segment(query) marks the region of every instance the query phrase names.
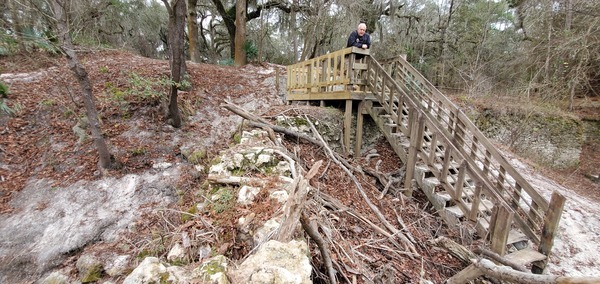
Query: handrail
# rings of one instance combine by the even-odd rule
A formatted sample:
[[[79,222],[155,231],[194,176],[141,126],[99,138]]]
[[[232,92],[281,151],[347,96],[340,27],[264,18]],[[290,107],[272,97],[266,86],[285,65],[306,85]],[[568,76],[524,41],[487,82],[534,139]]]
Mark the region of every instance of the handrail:
[[[369,51],[354,47],[349,47],[311,59],[291,65],[287,65],[287,88],[289,94],[300,93],[307,93],[330,92],[344,90],[346,89],[346,85],[354,83],[352,66],[355,62],[354,58],[358,54],[369,56]]]
[[[456,175],[465,170],[462,175],[479,181],[484,185],[483,190],[495,200],[515,212],[515,219],[525,234],[529,236],[536,245],[540,243],[544,212],[548,210],[549,204],[506,160],[468,118],[465,114],[443,95],[413,67],[401,57],[397,57],[389,64],[397,64],[384,68],[375,60],[368,60],[368,71],[367,82],[381,103],[388,111],[399,111],[392,116],[399,121],[403,111],[410,114],[407,110],[417,110],[417,115],[423,116],[424,132],[430,132],[429,139],[436,135],[435,141],[428,144],[421,143],[419,153],[421,160],[430,165],[433,159],[438,159],[445,166],[436,172],[447,191],[456,193],[457,189],[462,190],[462,184],[458,186],[452,185],[452,181],[446,181],[446,176],[453,167]],[[436,151],[444,154],[444,158],[434,156]],[[410,136],[410,125],[403,130]],[[462,203],[463,211],[469,211],[466,204]],[[392,70],[393,78],[386,70]],[[455,184],[459,178],[454,178]],[[467,165],[468,169],[461,168]]]

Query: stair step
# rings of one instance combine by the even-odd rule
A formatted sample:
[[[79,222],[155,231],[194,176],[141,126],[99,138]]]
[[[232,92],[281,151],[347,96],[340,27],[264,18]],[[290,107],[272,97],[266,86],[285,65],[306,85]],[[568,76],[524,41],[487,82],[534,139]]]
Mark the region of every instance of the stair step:
[[[460,209],[459,205],[455,205],[450,207],[445,208],[447,212],[451,214],[457,218],[460,218],[464,216],[464,212]],[[487,212],[493,208],[493,204],[491,201],[487,200],[481,200],[481,201],[478,208],[479,212]],[[466,205],[469,209],[472,205],[472,203],[466,203]]]
[[[530,248],[527,248],[522,250],[518,250],[509,254],[505,255],[505,258],[509,260],[524,266],[531,263],[536,261],[540,261],[546,259],[545,255],[537,251]]]
[[[445,200],[447,203],[453,200],[452,197],[449,192],[445,191],[437,193],[441,199]],[[462,194],[462,198],[472,198],[474,193],[473,191],[467,188],[463,188]]]
[[[514,229],[509,232],[508,240],[507,238],[507,244],[513,244],[522,242],[526,241],[525,242],[529,240],[529,238],[519,230]]]
[[[528,245],[529,238],[524,234],[520,231],[516,229],[512,229],[509,233],[507,240],[507,245],[514,245],[517,250],[525,249]],[[479,235],[483,236],[489,233],[489,221],[485,218],[478,218],[476,226],[476,230]]]

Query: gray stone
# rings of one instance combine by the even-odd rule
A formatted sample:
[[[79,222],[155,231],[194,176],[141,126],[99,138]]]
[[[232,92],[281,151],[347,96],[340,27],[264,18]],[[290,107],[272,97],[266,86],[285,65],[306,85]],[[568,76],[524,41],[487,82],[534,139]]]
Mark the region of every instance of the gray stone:
[[[109,276],[114,277],[124,275],[127,270],[129,267],[129,262],[131,257],[128,255],[118,255],[111,258],[105,263],[104,268],[105,271]]]
[[[45,278],[38,283],[41,284],[67,284],[69,283],[69,279],[68,276],[61,274],[63,273],[57,272],[53,272]]]
[[[248,205],[252,203],[253,202],[255,197],[260,193],[261,189],[262,188],[248,186],[244,185],[240,189],[238,194],[237,203],[244,205]]]
[[[146,257],[138,267],[133,270],[131,274],[126,277],[123,284],[134,284],[157,283],[161,279],[168,278],[167,268],[160,262],[158,258],[154,257]]]
[[[236,269],[229,273],[233,283],[272,284],[305,284],[312,283],[310,278],[312,267],[308,258],[308,246],[303,242],[294,240],[287,243],[283,243],[272,240],[259,247],[255,254],[251,255]]]
[[[178,243],[174,243],[176,244],[171,248],[167,256],[167,260],[172,262],[175,261],[180,261],[184,259],[185,259],[185,251],[183,247]]]
[[[222,255],[218,255],[214,257],[203,262],[199,267],[194,270],[194,275],[199,275],[202,280],[209,283],[220,284],[228,284],[229,282],[227,276],[228,266],[228,262],[226,258]],[[243,283],[241,282],[232,282],[235,283]]]

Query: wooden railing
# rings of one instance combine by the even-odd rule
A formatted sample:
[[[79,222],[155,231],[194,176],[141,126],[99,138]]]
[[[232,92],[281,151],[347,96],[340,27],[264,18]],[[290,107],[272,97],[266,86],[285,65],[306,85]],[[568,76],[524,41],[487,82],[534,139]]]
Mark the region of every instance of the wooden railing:
[[[369,50],[364,50],[354,47],[350,47],[330,53],[308,60],[287,66],[287,80],[288,100],[325,100],[352,99],[354,89],[349,87],[355,84],[360,85],[364,85],[364,80],[361,76],[367,68],[365,62],[369,55]],[[365,56],[360,60],[356,59],[357,55]]]
[[[398,126],[398,131],[410,138],[410,147],[408,152],[407,178],[413,175],[408,172],[418,160],[430,167],[432,173],[440,180],[441,184],[465,213],[468,218],[476,221],[482,195],[492,199],[495,205],[506,208],[513,213],[516,224],[533,242],[539,245],[539,251],[547,255],[551,248],[555,232],[565,198],[555,193],[550,202],[543,198],[506,160],[470,120],[467,116],[450,101],[403,58],[399,57],[388,61],[384,68],[375,60],[368,59],[367,83],[377,99]],[[475,182],[475,191],[465,195],[465,188]],[[487,220],[491,228],[497,222],[492,218]]]

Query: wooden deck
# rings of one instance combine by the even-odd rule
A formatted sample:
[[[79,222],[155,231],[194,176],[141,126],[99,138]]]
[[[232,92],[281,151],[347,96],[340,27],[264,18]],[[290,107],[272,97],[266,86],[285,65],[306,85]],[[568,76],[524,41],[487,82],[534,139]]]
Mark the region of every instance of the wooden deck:
[[[329,100],[363,100],[368,97],[373,98],[371,93],[366,90],[366,84],[365,77],[367,66],[366,61],[369,56],[369,50],[365,50],[354,47],[350,47],[312,59],[292,65],[287,67],[287,88],[288,92],[287,101],[294,101]],[[365,56],[357,60],[357,56]]]
[[[542,196],[507,161],[461,110],[438,90],[401,56],[380,63],[362,50],[353,48],[348,48],[288,67],[288,100],[346,100],[346,117],[344,127],[344,144],[350,145],[350,127],[353,101],[360,101],[357,119],[354,155],[359,156],[362,142],[362,114],[369,114],[386,137],[391,146],[406,166],[405,195],[412,195],[414,181],[425,194],[444,220],[452,227],[460,225],[473,228],[473,233],[487,241],[490,249],[503,256],[510,246],[531,242],[536,247],[527,251],[518,251],[521,259],[531,259],[533,272],[540,273],[545,268],[552,246],[565,201],[564,197],[555,191],[549,201]],[[366,57],[358,61],[354,58],[359,52]]]

